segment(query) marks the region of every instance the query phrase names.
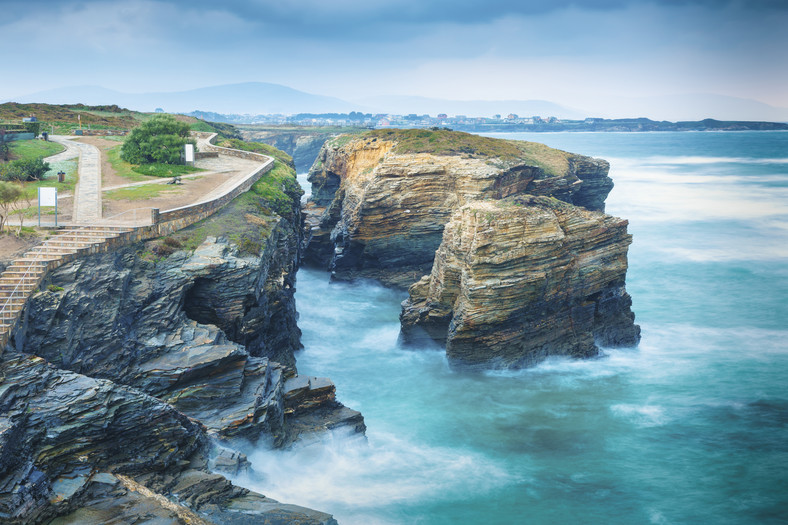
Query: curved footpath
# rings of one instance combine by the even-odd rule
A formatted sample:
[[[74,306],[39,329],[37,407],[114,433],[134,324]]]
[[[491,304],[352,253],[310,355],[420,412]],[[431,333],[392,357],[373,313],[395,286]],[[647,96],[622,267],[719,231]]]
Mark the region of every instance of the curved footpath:
[[[101,169],[100,152],[98,148],[92,145],[73,141],[73,137],[52,135],[49,139],[64,146],[66,150],[60,153],[46,158],[45,162],[56,162],[79,157],[78,171],[79,177],[74,194],[74,208],[71,222],[77,224],[95,224],[102,218],[101,189]]]
[[[101,188],[100,151],[94,146],[73,141],[71,137],[55,136],[52,140],[66,146],[67,150],[46,159],[53,161],[66,160],[79,156],[79,181],[76,188],[72,227],[60,231],[12,262],[0,276],[0,356],[8,341],[9,335],[19,319],[29,296],[34,292],[49,271],[82,255],[104,252],[131,243],[164,235],[186,227],[212,214],[243,192],[273,167],[274,159],[268,156],[218,147],[210,144],[217,134],[195,134],[202,150],[219,152],[218,165],[239,166],[238,157],[244,158],[246,167],[252,162],[253,169],[243,177],[233,178],[207,194],[199,202],[160,213],[158,209],[152,209],[150,225],[143,226],[119,225],[102,219],[101,206]]]

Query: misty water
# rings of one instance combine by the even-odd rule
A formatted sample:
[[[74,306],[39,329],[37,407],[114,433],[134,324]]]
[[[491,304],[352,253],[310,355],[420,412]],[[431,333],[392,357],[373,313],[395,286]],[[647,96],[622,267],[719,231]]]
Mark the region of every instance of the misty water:
[[[296,297],[305,349],[297,354],[299,373],[329,377],[336,383],[338,400],[364,414],[368,441],[338,432],[311,446],[284,452],[260,448],[249,457],[258,475],[250,484],[269,497],[331,512],[341,524],[684,523],[785,523],[788,506],[788,162],[788,132],[729,132],[725,133],[597,133],[509,134],[500,136],[541,142],[566,150],[608,159],[616,186],[607,201],[607,213],[628,218],[633,239],[627,284],[644,338],[637,349],[606,349],[602,358],[583,361],[553,359],[531,369],[507,372],[470,373],[450,369],[441,349],[404,349],[397,346],[399,304],[405,295],[373,284],[329,284],[327,273],[303,268],[299,271]]]

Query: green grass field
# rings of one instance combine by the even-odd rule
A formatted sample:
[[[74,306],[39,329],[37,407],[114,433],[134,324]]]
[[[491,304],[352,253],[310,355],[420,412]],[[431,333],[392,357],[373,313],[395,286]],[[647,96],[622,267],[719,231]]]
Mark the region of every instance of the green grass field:
[[[150,178],[133,170],[133,165],[132,165],[124,161],[120,158],[121,143],[117,146],[106,150],[108,160],[118,176],[128,180],[130,182],[138,182],[148,180]]]
[[[65,147],[55,142],[33,139],[31,140],[23,140],[10,142],[9,160],[24,160],[33,159],[50,156],[59,153],[65,149]]]

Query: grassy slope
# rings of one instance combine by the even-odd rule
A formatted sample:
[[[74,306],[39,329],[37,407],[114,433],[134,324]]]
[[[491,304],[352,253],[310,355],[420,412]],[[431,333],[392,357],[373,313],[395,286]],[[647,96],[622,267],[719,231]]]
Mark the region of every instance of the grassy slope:
[[[458,131],[425,129],[383,129],[367,131],[357,135],[344,135],[334,139],[333,144],[340,146],[355,138],[384,140],[396,142],[395,153],[427,153],[435,155],[456,155],[471,158],[487,159],[508,162],[520,159],[540,167],[546,172],[552,174],[564,173],[568,168],[568,157],[572,154],[537,143],[490,138]]]
[[[9,160],[13,160],[22,159],[26,160],[40,158],[50,156],[58,153],[66,149],[62,145],[54,142],[38,140],[22,140],[10,142]]]
[[[241,195],[210,217],[172,235],[168,238],[158,240],[149,247],[152,253],[160,256],[179,248],[193,250],[209,236],[224,236],[240,247],[241,251],[253,254],[258,254],[275,226],[283,217],[293,220],[293,214],[298,212],[293,203],[298,203],[303,192],[298,185],[291,157],[285,153],[266,144],[245,142],[235,139],[222,140],[217,145],[261,153],[274,157],[276,161],[274,167],[252,186],[251,190]]]
[[[60,193],[73,191],[77,178],[77,164],[76,160],[50,163],[50,169],[40,181],[22,183],[27,199],[35,199],[37,194],[37,188],[43,186],[56,187]],[[26,160],[46,157],[64,151],[64,147],[57,143],[37,140],[12,141],[9,156],[10,160]],[[65,182],[57,183],[57,171],[65,172]]]
[[[115,106],[86,106],[81,104],[71,105],[56,105],[35,103],[23,104],[10,102],[0,104],[0,121],[21,122],[22,118],[34,115],[42,125],[42,131],[50,131],[52,125],[58,134],[69,134],[81,124],[84,129],[130,130],[151,119],[157,113],[145,113],[133,111]],[[238,132],[230,124],[208,123],[194,117],[179,115],[174,115],[177,120],[185,122],[195,131],[217,132],[229,137],[240,138]]]

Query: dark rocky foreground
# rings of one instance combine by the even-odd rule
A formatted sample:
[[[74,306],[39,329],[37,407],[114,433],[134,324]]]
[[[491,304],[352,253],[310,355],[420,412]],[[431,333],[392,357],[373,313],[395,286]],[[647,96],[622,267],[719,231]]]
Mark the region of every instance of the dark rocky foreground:
[[[241,452],[249,443],[262,442],[269,446],[288,447],[334,427],[347,426],[362,434],[365,429],[362,415],[336,402],[334,385],[328,379],[298,376],[293,352],[300,347],[293,294],[302,241],[299,195],[292,195],[292,209],[284,218],[269,211],[266,201],[251,192],[240,197],[215,216],[174,236],[80,259],[54,270],[31,299],[0,361],[0,523],[199,523],[332,524],[335,520],[325,513],[277,502],[233,484],[227,479],[250,468]],[[226,237],[206,236],[206,232],[226,232]],[[194,251],[179,248],[190,243],[198,244]]]
[[[335,279],[373,278],[392,286],[409,287],[410,298],[402,304],[402,340],[407,343],[433,341],[445,346],[453,363],[487,367],[519,367],[533,364],[549,355],[592,356],[599,354],[599,346],[632,346],[640,340],[625,285],[628,246],[627,221],[604,214],[604,202],[613,185],[606,161],[564,152],[538,144],[485,138],[446,130],[386,130],[327,141],[309,175],[313,193],[307,211],[312,230],[306,258],[327,268]]]

